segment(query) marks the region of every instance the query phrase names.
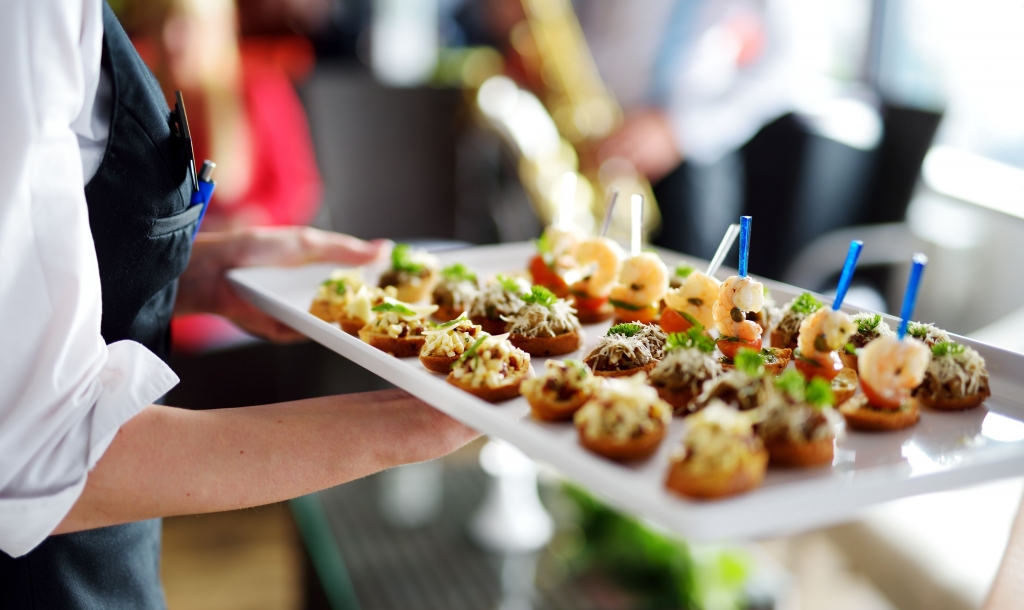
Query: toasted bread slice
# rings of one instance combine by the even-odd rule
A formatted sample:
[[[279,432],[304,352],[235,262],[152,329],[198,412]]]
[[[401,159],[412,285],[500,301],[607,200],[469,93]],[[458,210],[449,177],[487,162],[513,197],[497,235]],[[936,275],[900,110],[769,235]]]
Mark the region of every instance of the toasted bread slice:
[[[769,458],[768,451],[762,448],[752,455],[753,459],[744,461],[735,469],[725,472],[708,472],[694,473],[686,460],[674,462],[670,465],[665,485],[669,489],[684,496],[702,499],[716,499],[740,494],[751,490],[761,485],[765,475]]]
[[[588,450],[613,460],[620,461],[627,461],[644,459],[649,457],[655,452],[665,436],[665,426],[658,426],[655,430],[624,441],[620,441],[605,437],[594,439],[588,437],[581,429],[577,428],[580,444]]]
[[[579,308],[576,315],[581,324],[596,324],[611,319],[615,313],[613,308],[610,304],[606,302],[599,309]]]
[[[844,366],[845,367],[854,371],[855,372],[859,372],[858,365],[858,356],[855,354],[851,354],[843,350],[839,352],[839,356]]]
[[[767,348],[773,350],[775,357],[775,362],[765,364],[765,371],[770,374],[775,375],[779,375],[785,370],[792,358],[792,350],[788,348],[783,349],[773,348]],[[734,360],[730,358],[723,357],[718,360],[723,369],[734,369],[735,365]]]
[[[451,366],[458,360],[460,356],[427,356],[420,354],[419,358],[422,364],[429,370],[438,373],[446,374],[450,372]]]
[[[815,441],[799,442],[794,442],[788,439],[765,439],[765,446],[769,453],[771,464],[787,467],[811,467],[831,464],[834,456],[834,439],[829,438]]]
[[[584,405],[589,397],[586,392],[580,391],[572,399],[565,401],[552,400],[541,391],[524,395],[531,407],[531,412],[535,418],[544,421],[561,421],[571,419],[575,412]]]
[[[470,319],[472,323],[481,326],[484,331],[492,335],[499,335],[505,333],[506,322],[500,320],[493,320],[484,316],[472,316]]]
[[[914,425],[920,420],[920,410],[917,400],[909,397],[900,409],[880,409],[871,407],[865,396],[861,394],[851,398],[841,405],[838,409],[845,419],[848,426],[853,429],[863,431],[890,431],[903,429]]]
[[[663,387],[655,386],[660,397],[672,406],[676,415],[688,415],[691,413],[688,408],[691,402],[696,398],[696,394],[688,389],[682,390],[672,390]]]
[[[596,376],[609,377],[628,377],[642,371],[645,372],[649,372],[654,369],[657,364],[657,361],[652,361],[641,367],[635,367],[630,369],[620,370],[599,370],[591,369]]]
[[[576,351],[580,347],[582,340],[581,334],[576,331],[550,337],[529,337],[518,334],[509,335],[510,342],[516,347],[534,356],[543,357],[562,355]]]
[[[446,304],[444,305],[438,305],[438,309],[434,312],[433,317],[442,322],[447,322],[455,319],[464,313],[465,309],[464,307],[456,308],[450,305]]]
[[[982,390],[974,394],[953,399],[949,398],[936,398],[923,392],[919,392],[916,397],[921,403],[930,408],[938,410],[951,411],[957,411],[973,409],[981,405],[991,394],[990,388],[986,385]]]
[[[852,368],[843,368],[832,380],[830,384],[835,400],[835,405],[840,405],[846,402],[853,397],[856,392],[858,385],[858,375]]]
[[[786,341],[786,335],[780,332],[777,328],[770,333],[771,341],[771,346],[775,348],[788,349],[795,349],[797,346],[797,339],[798,335],[794,335],[791,341]]]
[[[342,330],[348,334],[355,336],[359,336],[359,331],[367,324],[360,320],[352,318],[343,318],[338,318],[338,323]]]
[[[421,350],[425,342],[425,337],[421,336],[412,336],[401,338],[393,338],[386,334],[374,333],[365,328],[359,331],[358,335],[361,340],[374,347],[397,357],[402,358],[417,356]]]
[[[314,300],[310,306],[309,313],[322,320],[329,322],[335,322],[337,319],[333,310],[333,309],[327,301]]]
[[[507,383],[496,387],[476,387],[463,383],[455,378],[450,372],[447,378],[448,383],[491,403],[503,402],[519,396],[521,383],[527,376],[523,375],[511,380]]]

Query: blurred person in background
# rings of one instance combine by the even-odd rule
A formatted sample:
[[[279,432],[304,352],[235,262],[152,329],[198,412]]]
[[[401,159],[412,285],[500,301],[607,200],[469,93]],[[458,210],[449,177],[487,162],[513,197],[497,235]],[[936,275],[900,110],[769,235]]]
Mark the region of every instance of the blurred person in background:
[[[207,159],[215,161],[217,188],[201,227],[205,231],[220,231],[245,227],[303,225],[313,220],[323,190],[305,112],[289,77],[303,77],[314,61],[309,43],[294,37],[240,45],[235,0],[122,0],[115,7],[144,60],[152,68],[169,102],[175,90],[181,90],[189,101],[189,116],[197,162]],[[176,318],[171,328],[175,351],[192,352],[229,343],[242,337],[232,325],[213,316],[197,315]]]

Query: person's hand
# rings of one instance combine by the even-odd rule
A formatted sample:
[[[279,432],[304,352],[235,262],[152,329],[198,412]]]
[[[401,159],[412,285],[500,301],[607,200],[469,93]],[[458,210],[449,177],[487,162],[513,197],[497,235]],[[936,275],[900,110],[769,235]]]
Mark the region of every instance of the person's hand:
[[[225,232],[200,233],[196,239],[188,266],[180,278],[174,314],[211,313],[226,317],[247,332],[262,338],[279,342],[292,342],[305,339],[302,335],[264,313],[239,297],[227,280],[226,273],[231,268],[266,265],[289,266],[317,262],[333,262],[341,264],[358,265],[369,263],[385,255],[391,243],[386,240],[364,241],[350,236],[304,227],[277,227],[273,228],[254,228]]]
[[[666,114],[661,109],[647,109],[627,117],[619,129],[612,134],[597,146],[597,161],[599,165],[608,159],[615,157],[624,158],[632,162],[637,171],[644,175],[652,182],[656,182],[672,171],[683,159]]]

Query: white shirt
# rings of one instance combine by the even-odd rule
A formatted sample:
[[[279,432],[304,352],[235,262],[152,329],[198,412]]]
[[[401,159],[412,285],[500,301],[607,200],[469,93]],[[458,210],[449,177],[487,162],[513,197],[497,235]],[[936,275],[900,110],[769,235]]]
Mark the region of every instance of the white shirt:
[[[580,21],[600,74],[625,111],[646,106],[659,105],[666,111],[679,149],[686,158],[700,164],[710,164],[745,144],[766,124],[797,107],[793,94],[793,50],[788,41],[788,2],[782,0],[589,0],[579,3]],[[767,44],[755,61],[739,66],[737,45],[727,25],[738,17],[761,23]],[[666,100],[653,100],[651,93],[656,87],[656,65],[665,53],[671,58]],[[675,21],[678,10],[682,10],[681,24]]]
[[[177,377],[160,359],[136,342],[123,341],[107,346],[100,335],[101,297],[98,265],[89,225],[83,185],[98,167],[109,127],[110,105],[109,85],[101,88],[102,17],[100,0],[23,0],[6,2],[0,27],[0,112],[3,134],[0,138],[0,512],[0,549],[13,556],[23,555],[42,542],[61,521],[82,492],[88,473],[106,450],[120,426],[177,384]]]

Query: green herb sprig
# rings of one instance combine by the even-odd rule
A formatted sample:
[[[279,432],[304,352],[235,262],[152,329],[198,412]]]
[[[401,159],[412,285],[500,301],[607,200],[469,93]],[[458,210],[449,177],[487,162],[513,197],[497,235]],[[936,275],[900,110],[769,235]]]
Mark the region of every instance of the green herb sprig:
[[[882,320],[881,314],[875,314],[868,318],[857,319],[858,329],[858,333],[862,335],[869,335],[876,332]]]
[[[622,323],[611,327],[607,333],[608,336],[615,335],[621,335],[627,337],[631,337],[642,331],[643,325],[636,323]]]
[[[795,401],[799,402],[803,402],[805,397],[805,387],[806,383],[803,376],[798,372],[794,370],[786,370],[774,380],[775,387],[789,396]]]
[[[521,285],[516,280],[516,279],[499,273],[495,278],[505,291],[518,295],[522,293]]]
[[[372,311],[380,313],[396,313],[405,316],[416,316],[417,313],[402,303],[390,302],[385,302],[372,307]]]
[[[667,334],[665,349],[666,353],[678,349],[682,349],[695,348],[704,353],[711,353],[715,348],[715,341],[703,333],[701,328],[693,327],[684,332],[674,333]]]
[[[680,264],[676,267],[674,272],[677,277],[685,279],[689,277],[696,269],[692,266],[684,263]]]
[[[952,341],[942,341],[932,346],[931,350],[934,357],[941,357],[957,355],[963,353],[966,349],[964,345],[958,344]]]
[[[441,274],[446,280],[454,282],[465,281],[476,283],[477,277],[475,273],[470,270],[462,263],[455,263],[441,270]]]
[[[755,350],[748,348],[740,348],[734,359],[735,368],[753,377],[761,377],[765,372],[765,365],[764,358]]]
[[[796,298],[790,306],[790,310],[796,313],[804,315],[808,315],[815,312],[820,309],[823,305],[814,295],[809,292],[804,292]]]
[[[423,271],[425,264],[414,262],[411,258],[412,246],[405,243],[398,243],[393,247],[391,255],[392,267],[395,271],[406,272],[412,274],[417,274]]]
[[[558,299],[551,291],[544,287],[539,285],[533,285],[529,292],[521,296],[522,300],[528,304],[535,304],[550,308]]]
[[[466,349],[456,362],[457,365],[465,362],[470,358],[475,357],[477,350],[490,335],[486,333],[482,333],[467,350]]]
[[[787,370],[774,380],[775,387],[789,396],[796,403],[806,403],[815,408],[822,408],[827,405],[832,405],[836,402],[829,382],[817,376],[807,383],[801,374],[794,370]]]
[[[835,398],[830,383],[819,377],[814,377],[807,385],[805,392],[805,401],[812,406],[822,408],[835,403]]]

